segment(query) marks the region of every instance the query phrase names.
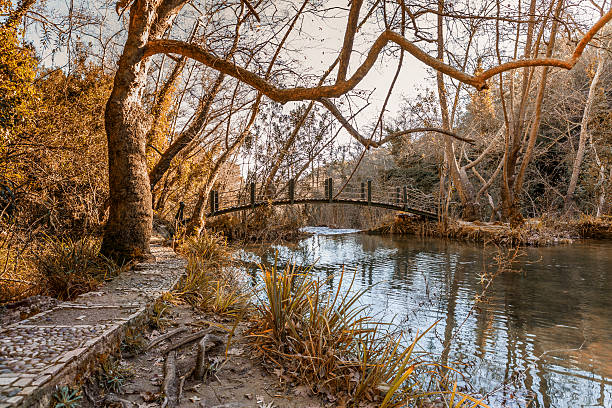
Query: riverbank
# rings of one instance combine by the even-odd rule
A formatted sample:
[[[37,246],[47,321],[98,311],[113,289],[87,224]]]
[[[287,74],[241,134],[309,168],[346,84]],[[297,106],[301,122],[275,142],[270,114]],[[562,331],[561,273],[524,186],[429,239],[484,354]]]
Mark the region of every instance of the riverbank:
[[[125,338],[118,353],[108,359],[101,370],[90,377],[82,387],[83,399],[82,407],[115,406],[128,408],[145,407],[157,407],[164,403],[168,407],[201,408],[256,407],[303,408],[317,408],[329,406],[322,400],[314,396],[304,387],[294,387],[283,379],[281,373],[270,370],[253,350],[249,338],[251,328],[248,321],[236,322],[229,318],[215,313],[205,313],[189,305],[166,302],[157,309],[158,313],[152,321],[140,331],[132,333]]]
[[[612,239],[612,217],[601,217],[597,218],[585,216],[574,220],[563,220],[550,217],[545,217],[538,219],[527,219],[521,227],[512,228],[508,223],[494,222],[470,222],[459,220],[451,220],[444,222],[433,221],[401,212],[391,220],[378,227],[368,230],[367,234],[387,234],[410,235],[451,239],[469,242],[490,243],[498,245],[518,246],[546,246],[571,243],[578,239]]]

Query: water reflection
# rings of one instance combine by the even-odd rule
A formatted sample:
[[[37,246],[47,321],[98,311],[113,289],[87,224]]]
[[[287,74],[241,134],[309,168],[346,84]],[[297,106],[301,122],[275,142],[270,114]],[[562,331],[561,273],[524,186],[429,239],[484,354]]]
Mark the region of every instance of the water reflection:
[[[487,292],[487,302],[475,304],[474,298],[483,291],[479,276],[485,267],[489,269],[498,250],[440,240],[373,236],[353,234],[349,235],[314,235],[293,246],[275,246],[254,250],[261,260],[272,263],[277,252],[280,264],[292,260],[300,265],[316,262],[315,273],[329,278],[329,286],[336,286],[341,266],[356,274],[355,290],[374,285],[363,299],[380,318],[393,321],[412,331],[423,330],[439,320],[434,330],[420,344],[424,349],[437,354],[443,361],[460,361],[469,364],[470,382],[478,392],[496,391],[491,400],[493,406],[525,406],[532,397],[534,407],[575,407],[579,406],[612,407],[612,243],[596,242],[549,248],[527,249],[518,266],[524,272],[505,274],[497,278]]]

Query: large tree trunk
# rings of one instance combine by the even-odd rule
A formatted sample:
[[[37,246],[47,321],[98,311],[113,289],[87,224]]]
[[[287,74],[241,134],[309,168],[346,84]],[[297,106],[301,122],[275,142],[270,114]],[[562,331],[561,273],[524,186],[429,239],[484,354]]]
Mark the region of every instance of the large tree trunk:
[[[147,64],[142,58],[142,51],[148,36],[147,22],[134,20],[130,24],[130,34],[119,62],[119,66],[115,76],[113,89],[106,106],[105,123],[108,142],[110,212],[106,226],[101,250],[103,254],[121,261],[129,259],[143,259],[150,256],[149,241],[152,229],[152,205],[146,157],[146,139],[148,118],[141,104],[142,91],[146,83]],[[147,13],[134,13],[144,19]],[[133,30],[133,25],[141,25]]]
[[[105,125],[108,143],[109,169],[109,218],[106,225],[102,244],[101,253],[121,262],[134,259],[139,260],[151,258],[149,243],[152,230],[152,200],[146,158],[146,137],[149,127],[149,118],[142,106],[142,98],[147,78],[149,59],[143,57],[145,47],[148,41],[161,36],[184,4],[184,0],[167,0],[160,3],[147,0],[136,0],[130,7],[130,19],[127,39],[115,75],[113,89],[106,106],[105,117]]]
[[[102,253],[120,261],[133,258],[138,259],[147,258],[150,254],[149,243],[152,227],[152,205],[145,150],[146,131],[141,124],[145,119],[145,114],[137,99],[132,98],[130,94],[125,98],[115,94],[121,92],[114,92],[107,105],[105,120],[109,150],[109,172],[110,210],[102,245]]]

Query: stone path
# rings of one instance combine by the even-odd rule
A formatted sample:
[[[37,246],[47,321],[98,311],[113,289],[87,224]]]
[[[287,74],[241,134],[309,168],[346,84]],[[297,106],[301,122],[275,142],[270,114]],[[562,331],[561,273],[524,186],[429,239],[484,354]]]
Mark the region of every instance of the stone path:
[[[17,407],[39,407],[48,406],[56,386],[73,384],[95,367],[97,357],[114,349],[119,343],[126,329],[143,323],[147,316],[147,311],[160,296],[173,288],[184,271],[185,263],[171,249],[160,246],[160,239],[153,239],[151,247],[156,263],[141,263],[103,286],[100,291],[87,293],[79,297],[73,302],[65,302],[54,308],[27,319],[0,329],[0,408]]]

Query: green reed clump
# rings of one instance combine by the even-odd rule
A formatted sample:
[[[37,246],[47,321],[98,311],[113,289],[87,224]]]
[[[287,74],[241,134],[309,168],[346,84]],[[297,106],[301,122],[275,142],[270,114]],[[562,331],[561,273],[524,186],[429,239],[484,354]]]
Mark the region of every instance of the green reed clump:
[[[68,386],[64,386],[60,387],[58,386],[52,396],[53,400],[53,408],[77,408],[81,406],[82,398],[81,392],[80,388],[73,388]]]
[[[417,401],[430,394],[422,389],[420,379],[424,371],[431,377],[442,371],[430,369],[439,365],[427,360],[426,355],[414,352],[416,344],[429,329],[415,339],[408,347],[404,347],[401,333],[391,331],[388,324],[377,321],[366,313],[366,307],[359,304],[359,300],[367,289],[352,291],[355,279],[355,274],[346,288],[344,270],[336,289],[330,290],[326,289],[328,282],[315,279],[310,274],[310,268],[299,268],[292,264],[281,270],[275,265],[270,267],[262,265],[260,269],[263,278],[262,297],[257,304],[256,329],[251,333],[255,344],[265,357],[280,367],[285,375],[297,382],[307,384],[313,392],[326,394],[349,406],[372,403],[382,407],[395,407],[404,405],[409,401]],[[473,407],[486,405],[455,390],[452,394],[439,393],[446,400],[452,402],[452,407],[459,407],[471,400]],[[447,378],[440,378],[435,383],[447,382]]]
[[[128,368],[122,366],[120,360],[111,356],[102,362],[102,363],[99,367],[97,374],[98,385],[107,392],[111,392],[118,393],[122,391],[124,385],[127,380],[134,377],[134,373]]]

